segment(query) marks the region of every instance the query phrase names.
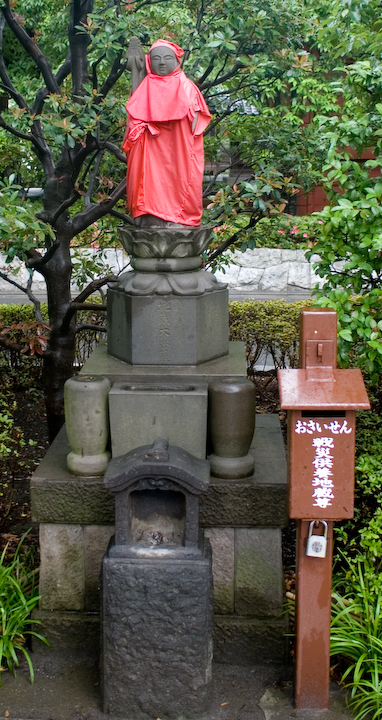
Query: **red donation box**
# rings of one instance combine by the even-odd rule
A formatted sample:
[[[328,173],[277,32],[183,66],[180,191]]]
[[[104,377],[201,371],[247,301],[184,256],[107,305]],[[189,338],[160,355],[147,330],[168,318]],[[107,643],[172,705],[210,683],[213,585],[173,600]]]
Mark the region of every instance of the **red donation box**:
[[[336,370],[337,336],[337,316],[335,311],[322,308],[301,310],[300,369],[278,370],[281,407],[288,410],[288,442],[289,516],[297,520],[296,621],[296,662],[295,697],[297,710],[313,709],[326,710],[329,706],[331,585],[333,521],[353,517],[354,505],[355,410],[371,408],[359,369]]]

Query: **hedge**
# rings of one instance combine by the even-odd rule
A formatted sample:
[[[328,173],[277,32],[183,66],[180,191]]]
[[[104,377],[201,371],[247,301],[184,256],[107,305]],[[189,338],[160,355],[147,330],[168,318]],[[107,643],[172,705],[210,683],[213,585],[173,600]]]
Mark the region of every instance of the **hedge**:
[[[229,303],[229,315],[230,339],[245,341],[249,373],[252,374],[255,365],[263,350],[272,356],[276,368],[298,367],[299,361],[299,343],[300,309],[313,304],[313,299],[289,303],[284,300],[271,300],[262,302],[254,300],[234,301]]]

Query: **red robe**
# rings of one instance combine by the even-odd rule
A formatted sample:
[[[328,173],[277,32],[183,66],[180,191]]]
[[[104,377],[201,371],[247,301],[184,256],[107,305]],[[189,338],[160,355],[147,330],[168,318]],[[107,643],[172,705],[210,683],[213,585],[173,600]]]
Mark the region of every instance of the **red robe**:
[[[164,76],[155,75],[151,71],[149,54],[145,59],[148,73],[131,97],[126,106],[128,117],[123,147],[128,159],[127,176],[127,196],[129,208],[133,218],[148,214],[176,223],[194,226],[200,225],[202,210],[202,185],[204,166],[203,132],[211,117],[203,97],[196,85],[178,68],[171,74]],[[191,127],[197,111],[198,115],[194,132]]]

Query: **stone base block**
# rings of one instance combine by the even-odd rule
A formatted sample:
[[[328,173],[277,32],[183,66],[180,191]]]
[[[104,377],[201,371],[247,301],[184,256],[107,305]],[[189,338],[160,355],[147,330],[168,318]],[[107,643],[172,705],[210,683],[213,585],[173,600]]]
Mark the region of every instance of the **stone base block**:
[[[243,665],[260,665],[272,663],[281,665],[286,662],[288,622],[286,616],[266,619],[234,617],[215,615],[213,637],[214,662],[226,664]],[[100,650],[100,617],[98,613],[65,612],[55,612],[34,610],[32,618],[42,623],[34,628],[47,638],[52,648],[59,648],[61,653],[70,652],[85,653],[87,657],[98,659]],[[36,639],[33,643],[33,653],[46,651],[46,646]],[[175,620],[171,632],[167,636],[168,643],[167,650],[174,645],[172,635],[177,632]],[[158,657],[155,666],[157,670],[157,680],[161,679],[160,661]],[[164,715],[155,715],[155,709],[154,714],[150,716],[150,720]],[[185,669],[184,657],[179,665]],[[190,626],[188,633],[194,632]],[[142,606],[138,611],[143,614]]]
[[[281,533],[281,528],[235,528],[235,611],[238,616],[272,617],[281,615],[283,600],[283,579]]]
[[[203,527],[269,527],[284,526],[288,523],[287,506],[287,470],[285,453],[278,415],[258,415],[256,422],[253,449],[255,460],[255,471],[252,478],[237,481],[212,478],[208,491],[200,498],[200,522]],[[82,478],[71,475],[67,469],[66,456],[70,449],[63,427],[32,477],[31,487],[32,516],[34,521],[50,524],[63,523],[94,525],[114,525],[114,496],[104,488],[103,478]]]
[[[181,447],[198,458],[205,459],[206,455],[207,427],[207,410],[208,388],[207,383],[164,382],[152,378],[146,382],[120,382],[114,384],[109,394],[110,424],[113,458],[122,455],[142,445],[150,445],[158,438],[164,438],[171,444]]]
[[[114,288],[108,291],[108,352],[113,356],[133,365],[196,365],[226,355],[228,351],[228,290],[220,288],[197,296],[157,295],[136,296]]]
[[[90,612],[99,610],[99,578],[102,559],[114,530],[112,526],[40,523],[40,540],[41,562],[39,584],[39,592],[41,596],[40,609],[44,611],[85,611]]]
[[[284,581],[281,551],[281,532],[279,528],[227,528],[205,528],[205,534],[209,539],[212,547],[214,592],[214,611],[216,615],[235,615],[243,617],[272,618],[281,616],[283,609],[283,593]]]
[[[198,718],[209,710],[212,652],[212,578],[210,555],[200,560],[137,560],[104,557],[102,575],[103,599],[102,626],[102,655],[104,712],[130,720],[151,720],[155,718]]]
[[[41,623],[33,628],[47,639],[52,649],[59,649],[61,653],[76,651],[76,654],[98,660],[100,652],[100,618],[99,613],[62,612],[54,612],[35,609],[32,614],[32,619]],[[40,640],[32,638],[33,653],[46,651],[46,647]]]
[[[285,664],[287,657],[287,636],[288,626],[287,617],[272,618],[264,619],[221,616],[214,616],[214,661],[222,663],[244,665],[269,664],[267,663]]]

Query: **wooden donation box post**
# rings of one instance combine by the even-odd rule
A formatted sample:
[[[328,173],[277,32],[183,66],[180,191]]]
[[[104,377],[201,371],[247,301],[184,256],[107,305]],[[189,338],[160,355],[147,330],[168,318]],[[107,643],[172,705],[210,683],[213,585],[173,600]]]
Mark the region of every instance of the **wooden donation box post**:
[[[337,337],[337,315],[335,311],[323,308],[301,310],[300,369],[278,370],[281,407],[288,410],[289,515],[298,521],[296,612],[296,671],[295,694],[297,709],[328,709],[329,704],[331,589],[332,561],[333,520],[353,518],[354,508],[355,409],[371,409],[360,370],[356,369],[336,369]]]

